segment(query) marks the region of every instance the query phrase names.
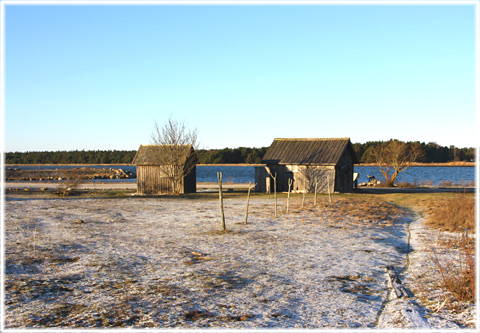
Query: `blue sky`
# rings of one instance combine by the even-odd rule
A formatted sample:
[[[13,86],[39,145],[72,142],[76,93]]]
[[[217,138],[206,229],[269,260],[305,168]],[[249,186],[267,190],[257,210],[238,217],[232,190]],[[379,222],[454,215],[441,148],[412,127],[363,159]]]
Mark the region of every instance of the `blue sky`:
[[[170,116],[198,130],[201,147],[208,148],[269,146],[275,137],[350,137],[353,142],[398,139],[461,146],[475,146],[475,5],[336,5],[283,6],[213,5],[183,6],[17,5],[5,4],[5,96],[4,109],[5,151],[137,149],[140,144],[149,144],[155,121],[162,125]]]

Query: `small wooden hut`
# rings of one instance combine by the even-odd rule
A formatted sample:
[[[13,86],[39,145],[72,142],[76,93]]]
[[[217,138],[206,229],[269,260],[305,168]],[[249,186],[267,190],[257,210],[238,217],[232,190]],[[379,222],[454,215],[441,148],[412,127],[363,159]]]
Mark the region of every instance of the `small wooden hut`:
[[[352,192],[354,183],[354,164],[358,163],[354,150],[349,138],[330,138],[326,139],[275,139],[263,157],[262,162],[265,166],[255,167],[256,191],[269,193],[273,191],[274,182],[272,176],[276,175],[277,191],[282,192],[288,191],[289,179],[292,185],[290,189],[294,192],[313,192],[317,183],[317,192],[321,193],[334,192]]]
[[[175,146],[169,145],[141,145],[134,158],[132,163],[136,165],[137,173],[137,193],[141,195],[150,195],[180,193],[196,193],[196,167],[197,157],[195,151],[191,145],[179,145]],[[180,175],[174,180],[172,174]],[[174,190],[178,181],[177,191]],[[172,169],[177,171],[172,172]]]

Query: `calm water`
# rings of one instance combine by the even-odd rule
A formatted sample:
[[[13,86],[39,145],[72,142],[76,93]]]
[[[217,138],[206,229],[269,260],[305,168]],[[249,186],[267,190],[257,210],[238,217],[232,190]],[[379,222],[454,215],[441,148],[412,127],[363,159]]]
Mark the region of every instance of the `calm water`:
[[[475,167],[411,167],[406,170],[397,176],[396,182],[419,183],[423,182],[432,181],[436,187],[441,182],[447,180],[454,183],[475,181]],[[239,167],[233,166],[199,166],[197,169],[197,182],[213,182],[217,181],[216,176],[216,172],[223,172],[223,179],[225,182],[246,183],[250,181],[254,184],[255,176],[254,167],[248,166]],[[368,182],[368,175],[374,176],[378,180],[384,180],[384,176],[380,172],[378,167],[356,166],[354,170],[359,173],[359,183]]]
[[[437,186],[441,181],[450,181],[454,183],[467,182],[467,183],[475,180],[475,167],[410,167],[398,175],[396,179],[396,183],[400,182],[415,183],[419,184],[422,182],[433,181],[433,185]],[[379,167],[356,166],[354,171],[359,173],[359,183],[368,181],[368,175],[372,175],[378,180],[384,181],[386,177],[379,171]]]
[[[434,185],[438,185],[442,181],[450,181],[454,183],[475,181],[475,167],[411,167],[398,175],[396,182],[404,182],[420,184],[422,182],[432,181]],[[254,182],[255,174],[253,166],[197,166],[197,182],[217,182],[217,172],[223,172],[223,182],[243,183]],[[384,181],[384,177],[380,172],[378,167],[360,166],[356,166],[354,171],[359,173],[359,183],[368,182],[368,175],[373,175],[376,179]],[[20,168],[25,170],[46,169],[51,169],[77,168],[83,166],[65,166],[57,165],[55,166],[20,166]],[[136,172],[136,166],[98,165],[87,167],[94,168],[119,168]],[[118,182],[136,182],[135,178],[130,180],[110,180]]]

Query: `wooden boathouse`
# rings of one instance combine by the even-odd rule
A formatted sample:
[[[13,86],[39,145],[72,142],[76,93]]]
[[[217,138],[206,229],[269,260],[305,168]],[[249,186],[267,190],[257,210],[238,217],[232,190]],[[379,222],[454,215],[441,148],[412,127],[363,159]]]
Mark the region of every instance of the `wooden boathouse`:
[[[260,166],[255,168],[256,191],[269,193],[273,191],[273,176],[276,176],[277,192],[286,192],[290,183],[292,192],[313,192],[316,184],[318,193],[337,192],[352,192],[354,183],[354,165],[359,163],[352,144],[349,138],[337,138],[315,139],[298,138],[290,139],[279,138],[274,140],[261,161],[266,166]]]
[[[176,192],[180,194],[187,193],[196,193],[196,169],[197,157],[195,151],[191,145],[179,145],[175,146],[169,145],[141,145],[134,158],[132,164],[136,164],[137,182],[137,194],[144,195],[170,194],[174,193],[175,182],[171,174],[179,174],[179,190]]]

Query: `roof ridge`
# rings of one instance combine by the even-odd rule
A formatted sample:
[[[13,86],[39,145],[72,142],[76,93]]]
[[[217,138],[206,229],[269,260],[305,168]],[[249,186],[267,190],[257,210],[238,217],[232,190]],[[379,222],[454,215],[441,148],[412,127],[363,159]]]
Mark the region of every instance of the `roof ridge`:
[[[176,145],[181,146],[194,146],[191,144],[142,144],[139,146],[144,147],[152,147],[159,146],[157,147],[168,146],[172,146]]]
[[[276,138],[266,152],[262,159],[262,163],[279,164],[309,164],[336,165],[351,142],[349,138],[327,138],[323,139],[313,138]]]
[[[350,138],[348,137],[341,137],[337,138],[274,138],[274,141],[318,141],[323,140],[321,141],[334,140],[350,140]]]

